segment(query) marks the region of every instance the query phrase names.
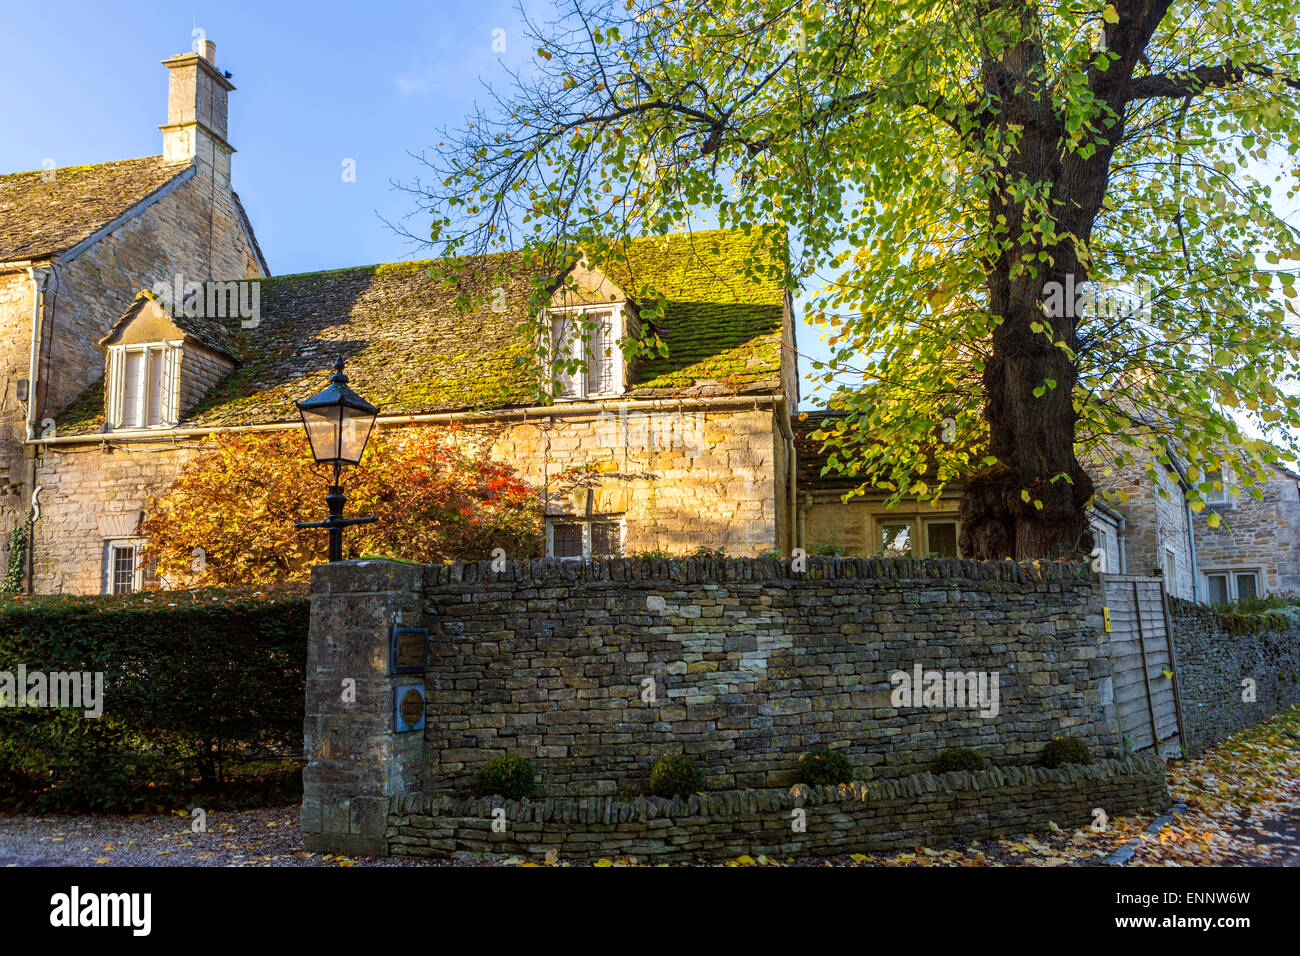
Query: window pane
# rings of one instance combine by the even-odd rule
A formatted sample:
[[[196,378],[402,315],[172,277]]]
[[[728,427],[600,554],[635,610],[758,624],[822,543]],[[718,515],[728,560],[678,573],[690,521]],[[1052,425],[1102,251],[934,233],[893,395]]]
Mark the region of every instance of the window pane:
[[[113,594],[128,593],[134,591],[135,567],[135,548],[130,546],[112,546],[110,551],[111,559],[111,590]]]
[[[128,427],[138,427],[140,423],[140,409],[144,355],[138,351],[125,353],[122,365],[123,384],[121,425]]]
[[[1240,600],[1252,599],[1258,597],[1257,576],[1253,573],[1245,573],[1235,575],[1236,580],[1237,598]]]
[[[569,317],[566,313],[557,313],[552,320],[552,354],[557,362],[569,359],[573,354],[574,345]],[[554,378],[557,397],[571,397],[576,395],[576,375],[566,370],[561,370],[557,365],[552,372]]]
[[[586,318],[588,326],[595,326],[588,331],[589,339],[587,345],[587,394],[607,394],[613,391],[613,360],[612,321],[610,312],[589,313]]]
[[[149,349],[148,354],[148,410],[146,424],[151,426],[163,424],[164,390],[166,358],[164,351],[159,349]]]
[[[878,525],[878,549],[885,557],[893,557],[910,556],[912,552],[912,522],[883,522]]]
[[[592,556],[606,556],[618,554],[620,549],[620,525],[616,522],[603,522],[593,522],[591,526],[592,548]]]
[[[957,522],[941,521],[943,522],[930,522],[926,524],[927,540],[927,553],[941,557],[958,557],[957,540]]]
[[[583,557],[582,525],[574,523],[553,524],[552,534],[553,556],[560,558]]]
[[[1207,599],[1210,604],[1224,604],[1228,602],[1228,580],[1226,575],[1220,574],[1207,575]]]
[[[1211,503],[1225,503],[1227,500],[1227,494],[1226,487],[1222,488],[1211,488],[1206,495],[1206,500]],[[1206,472],[1205,477],[1206,481],[1223,483],[1225,477],[1222,469],[1211,469]]]

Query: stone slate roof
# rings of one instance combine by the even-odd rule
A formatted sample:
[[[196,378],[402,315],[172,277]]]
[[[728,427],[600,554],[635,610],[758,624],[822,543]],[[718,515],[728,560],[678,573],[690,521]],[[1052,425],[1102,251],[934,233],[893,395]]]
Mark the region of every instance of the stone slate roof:
[[[50,258],[66,251],[115,219],[162,187],[187,168],[184,164],[166,164],[161,155],[86,166],[41,170],[0,175],[0,262]],[[43,180],[51,171],[54,175],[51,181]]]
[[[214,426],[297,421],[294,404],[326,386],[335,355],[342,352],[352,387],[387,414],[500,409],[537,404],[538,371],[525,307],[534,287],[521,253],[503,253],[467,259],[455,285],[430,272],[436,262],[401,263],[250,280],[261,282],[259,325],[244,330],[235,319],[228,324],[241,365],[186,416],[183,426]],[[745,278],[739,262],[761,239],[719,230],[632,241],[621,261],[602,270],[623,289],[640,289],[647,283],[668,301],[654,326],[668,354],[635,364],[627,396],[640,398],[759,393],[780,389],[784,291],[777,277]],[[56,417],[59,435],[96,432],[103,421],[103,379]],[[505,312],[458,310],[457,294],[483,295],[499,285],[505,290]]]

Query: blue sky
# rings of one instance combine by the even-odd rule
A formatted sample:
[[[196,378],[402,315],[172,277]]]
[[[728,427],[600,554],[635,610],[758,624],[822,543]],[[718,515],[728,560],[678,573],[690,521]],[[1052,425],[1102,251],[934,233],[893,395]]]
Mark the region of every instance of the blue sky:
[[[458,124],[476,101],[486,99],[482,81],[505,86],[507,68],[526,68],[533,56],[513,0],[357,3],[224,0],[220,3],[80,2],[8,5],[0,41],[0,172],[37,169],[49,158],[59,167],[160,154],[166,110],[166,56],[189,51],[196,26],[217,46],[217,65],[233,73],[229,133],[236,150],[232,176],[274,273],[282,274],[424,257],[428,251],[413,247],[380,220],[399,221],[414,210],[413,197],[392,187],[394,181],[410,183],[424,168],[413,156],[438,143],[437,129]],[[829,353],[811,326],[800,327],[801,368]],[[526,0],[526,7],[539,22],[551,18],[551,0]],[[428,222],[416,217],[405,222],[413,234],[424,235]],[[355,182],[343,181],[343,163],[355,161]],[[819,405],[804,383],[804,408]]]

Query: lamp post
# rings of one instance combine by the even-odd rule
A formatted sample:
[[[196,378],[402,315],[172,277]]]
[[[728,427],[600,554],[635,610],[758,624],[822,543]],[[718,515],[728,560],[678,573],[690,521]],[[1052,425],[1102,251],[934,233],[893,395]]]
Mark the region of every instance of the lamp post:
[[[343,464],[358,464],[362,456],[379,409],[363,399],[347,386],[347,376],[343,374],[343,359],[341,354],[336,358],[335,372],[326,388],[310,398],[296,403],[316,462],[333,466],[333,481],[326,498],[329,514],[328,520],[320,522],[298,522],[297,528],[327,528],[329,532],[329,562],[342,561],[342,532],[344,527],[375,522],[376,518],[343,518],[345,497],[340,478]]]

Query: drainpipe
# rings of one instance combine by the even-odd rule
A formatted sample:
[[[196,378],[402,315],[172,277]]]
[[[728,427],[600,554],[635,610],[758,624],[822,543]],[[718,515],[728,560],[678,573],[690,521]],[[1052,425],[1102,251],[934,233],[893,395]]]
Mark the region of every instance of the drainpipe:
[[[1199,603],[1199,592],[1198,581],[1199,575],[1197,557],[1197,551],[1194,532],[1194,520],[1190,502],[1186,502],[1186,509],[1192,583],[1192,603]]]
[[[44,490],[42,486],[34,486],[31,498],[31,518],[27,530],[26,567],[27,585],[26,590],[29,596],[34,593],[34,555],[36,531],[36,523],[40,516],[39,494]],[[36,477],[36,460],[34,456],[32,460],[31,479],[34,485]]]
[[[790,421],[791,413],[785,397],[781,396],[775,403],[774,411],[777,415],[780,432],[787,443],[788,453],[785,479],[787,488],[787,519],[790,531],[789,547],[792,551],[797,545],[797,517],[798,513],[796,479],[795,443],[792,426]]]
[[[26,419],[27,439],[31,440],[37,437],[36,426],[37,379],[39,367],[40,342],[44,287],[48,279],[49,271],[33,266],[26,269],[33,283],[33,308],[31,326],[31,341],[29,353],[29,367],[27,413]]]

